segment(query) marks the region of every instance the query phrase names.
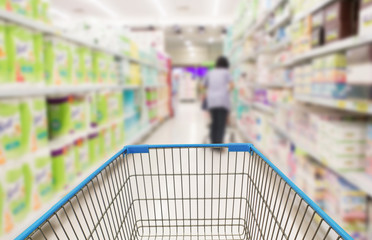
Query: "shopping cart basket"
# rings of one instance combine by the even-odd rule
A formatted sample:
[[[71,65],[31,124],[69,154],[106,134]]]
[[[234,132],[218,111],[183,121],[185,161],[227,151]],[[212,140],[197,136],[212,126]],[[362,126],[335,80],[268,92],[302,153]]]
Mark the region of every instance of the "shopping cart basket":
[[[347,239],[353,239],[327,215],[251,144],[225,144],[223,145],[189,145],[127,146],[97,170],[18,237],[18,239],[196,239]],[[221,151],[222,147],[228,151]]]

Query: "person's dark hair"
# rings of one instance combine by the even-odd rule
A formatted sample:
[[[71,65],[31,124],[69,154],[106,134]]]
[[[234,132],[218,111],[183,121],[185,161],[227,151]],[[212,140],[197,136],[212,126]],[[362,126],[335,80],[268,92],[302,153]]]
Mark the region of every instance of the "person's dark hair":
[[[216,61],[216,68],[223,68],[228,69],[229,67],[229,62],[227,58],[223,56],[220,56]]]

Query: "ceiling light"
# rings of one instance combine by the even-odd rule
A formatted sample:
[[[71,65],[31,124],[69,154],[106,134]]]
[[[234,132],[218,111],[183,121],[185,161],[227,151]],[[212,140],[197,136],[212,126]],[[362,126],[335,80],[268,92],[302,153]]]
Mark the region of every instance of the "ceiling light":
[[[70,18],[68,15],[61,11],[57,9],[53,8],[50,9],[51,13],[51,14],[55,15],[61,18],[66,20]]]
[[[162,5],[159,1],[160,0],[152,0],[156,7],[163,17],[165,17],[167,15],[165,10]]]
[[[90,2],[94,4],[106,13],[111,16],[117,18],[118,16],[113,10],[107,7],[106,3],[102,3],[101,0],[90,0]]]
[[[220,0],[215,0],[215,2],[213,10],[213,15],[216,16],[218,15],[219,8],[220,2]]]

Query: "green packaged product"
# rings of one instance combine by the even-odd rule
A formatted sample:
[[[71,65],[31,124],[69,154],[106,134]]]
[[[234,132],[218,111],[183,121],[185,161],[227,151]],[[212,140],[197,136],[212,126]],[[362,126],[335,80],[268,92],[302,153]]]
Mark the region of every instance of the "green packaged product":
[[[87,120],[87,107],[86,100],[84,96],[75,96],[71,99],[73,99],[71,103],[71,116],[72,130],[75,132],[80,132],[84,130],[88,127]]]
[[[72,81],[70,82],[74,85],[77,85],[83,83],[84,83],[84,73],[83,68],[84,70],[83,58],[83,54],[79,47],[75,46],[72,46],[71,49],[71,75]]]
[[[21,113],[21,118],[22,140],[22,146],[25,152],[35,152],[42,148],[46,146],[48,142],[48,127],[47,122],[46,99],[41,97],[39,98],[31,98],[23,99],[20,105]]]
[[[125,138],[124,125],[124,121],[118,121],[118,122],[113,124],[111,127],[111,142],[113,145],[114,146],[119,148],[123,146],[124,144]]]
[[[3,173],[0,176],[0,193],[1,197],[0,204],[3,206],[0,206],[0,233],[9,233],[16,229],[18,224],[27,216],[28,211],[26,183],[26,179],[24,173],[23,164],[20,160],[11,164],[7,164],[2,170]]]
[[[83,138],[80,138],[76,140],[74,142],[75,164],[75,167],[78,175],[84,172],[89,167],[91,163],[89,161],[89,154],[88,143],[87,139]]]
[[[89,122],[90,126],[97,125],[97,116],[98,112],[97,108],[98,108],[97,98],[97,94],[93,93],[89,94],[88,93],[87,97],[89,112],[88,110],[89,115],[88,124]]]
[[[75,159],[75,155],[71,145],[69,144],[59,143],[58,145],[52,146],[52,153],[51,151],[52,163],[53,185],[55,190],[57,191],[68,187],[76,177]]]
[[[14,82],[9,77],[9,58],[8,49],[6,43],[6,37],[7,31],[6,26],[4,22],[0,21],[0,85],[5,84],[10,84]]]
[[[19,26],[11,25],[6,25],[7,31],[7,50],[9,54],[9,75],[10,81],[20,83],[28,83],[33,85],[38,82],[43,82],[43,79],[38,79],[36,75],[36,59],[34,51],[34,35],[31,31],[26,29]]]
[[[98,132],[94,132],[88,135],[88,152],[89,160],[90,164],[94,164],[98,161],[101,156],[100,155],[99,140],[99,136]]]
[[[21,143],[21,135],[22,133],[21,128],[20,109],[20,105],[18,101],[12,100],[1,100],[0,103],[0,165],[4,164],[10,160],[20,157],[22,155],[23,151]]]
[[[44,50],[43,48],[44,44],[43,35],[40,33],[34,33],[34,42],[35,62],[35,69],[37,81],[41,83],[45,83],[45,75],[44,62],[45,64],[44,57]]]
[[[29,199],[27,200],[28,208],[34,211],[41,209],[53,196],[53,190],[52,167],[52,163],[49,150],[45,149],[37,152],[24,166],[24,171],[27,182],[26,189],[28,193]]]
[[[22,15],[30,17],[34,16],[33,15],[33,4],[35,4],[34,0],[5,0],[5,6],[6,10],[12,12]]]
[[[47,108],[48,110],[48,124],[49,134],[51,138],[56,138],[60,137],[65,136],[71,131],[71,112],[70,101],[68,97],[62,97],[58,98],[50,98],[47,100],[48,104]]]
[[[110,118],[111,119],[115,118],[119,118],[123,116],[124,112],[123,96],[122,92],[115,91],[108,94],[108,101],[107,105],[108,109],[108,115]]]
[[[108,153],[109,155],[113,149],[113,146],[111,140],[112,140],[111,135],[110,129],[108,128],[103,128],[99,133],[99,149],[100,157],[103,158],[107,157]]]
[[[95,52],[93,56],[93,68],[94,76],[93,76],[97,83],[103,84],[104,83],[108,83],[109,71],[109,65],[108,56],[100,52]]]
[[[102,92],[97,94],[97,121],[98,125],[101,125],[107,123],[108,119],[108,115],[109,111],[108,108],[109,108],[108,104],[109,94],[108,92]]]
[[[80,59],[80,64],[82,64],[83,79],[83,83],[92,83],[96,82],[94,78],[93,65],[93,54],[91,50],[90,49],[81,47],[80,49],[79,47]]]
[[[72,78],[71,70],[72,66],[71,51],[69,44],[59,40],[52,38],[50,38],[45,41],[45,70],[47,83],[50,85],[65,85],[71,84],[71,76]]]

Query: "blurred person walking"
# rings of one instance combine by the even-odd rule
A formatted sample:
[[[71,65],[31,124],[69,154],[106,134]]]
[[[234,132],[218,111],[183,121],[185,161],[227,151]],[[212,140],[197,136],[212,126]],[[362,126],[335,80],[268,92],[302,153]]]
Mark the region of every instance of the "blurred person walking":
[[[230,92],[233,87],[229,70],[229,62],[226,57],[220,56],[216,61],[215,68],[209,72],[203,80],[203,84],[206,89],[206,95],[203,101],[203,105],[209,110],[211,118],[210,133],[211,143],[215,144],[222,143],[224,138],[228,116],[230,109]]]

